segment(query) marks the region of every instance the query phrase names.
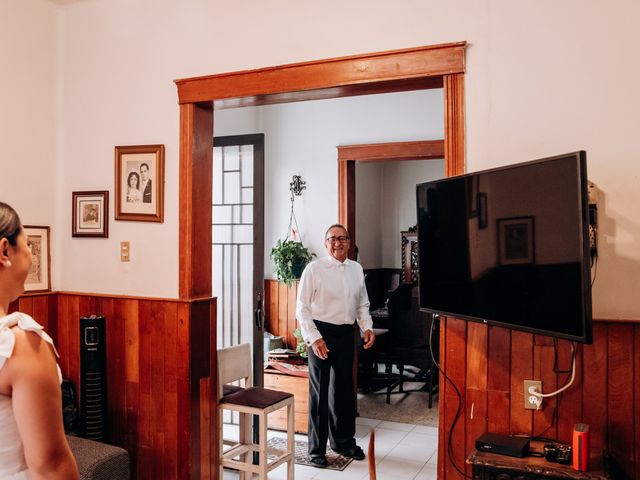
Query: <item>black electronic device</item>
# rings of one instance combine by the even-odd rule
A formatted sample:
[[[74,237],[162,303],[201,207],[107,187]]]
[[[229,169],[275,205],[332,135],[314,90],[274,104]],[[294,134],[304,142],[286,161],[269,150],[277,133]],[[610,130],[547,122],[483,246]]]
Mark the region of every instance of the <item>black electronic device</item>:
[[[591,284],[586,152],[581,151],[553,157],[429,182],[417,185],[417,199],[420,308],[425,311],[585,343],[592,343]]]
[[[571,464],[572,460],[572,446],[564,444],[555,442],[544,443],[544,458],[548,461],[566,465]]]
[[[520,437],[514,437],[505,435],[489,433],[485,433],[477,438],[475,444],[476,450],[521,458],[528,456],[530,443],[529,439]]]
[[[105,440],[107,423],[106,374],[106,338],[105,317],[93,315],[80,318],[80,378],[81,382],[80,395],[80,425],[81,435],[91,440]]]

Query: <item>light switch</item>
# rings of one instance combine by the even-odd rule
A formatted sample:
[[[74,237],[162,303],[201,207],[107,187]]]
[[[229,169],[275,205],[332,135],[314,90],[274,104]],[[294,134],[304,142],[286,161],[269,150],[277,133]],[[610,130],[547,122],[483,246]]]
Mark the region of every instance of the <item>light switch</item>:
[[[130,242],[128,241],[124,241],[120,243],[121,262],[129,262],[130,260]]]

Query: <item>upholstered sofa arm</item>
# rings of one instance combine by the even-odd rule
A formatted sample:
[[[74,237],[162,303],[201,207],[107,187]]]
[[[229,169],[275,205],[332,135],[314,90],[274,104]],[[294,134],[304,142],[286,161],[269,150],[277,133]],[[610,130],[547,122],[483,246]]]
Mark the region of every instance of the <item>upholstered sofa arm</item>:
[[[129,456],[126,450],[118,447],[74,436],[67,436],[70,447],[76,459],[78,466],[81,480],[129,480],[130,476],[129,467]]]

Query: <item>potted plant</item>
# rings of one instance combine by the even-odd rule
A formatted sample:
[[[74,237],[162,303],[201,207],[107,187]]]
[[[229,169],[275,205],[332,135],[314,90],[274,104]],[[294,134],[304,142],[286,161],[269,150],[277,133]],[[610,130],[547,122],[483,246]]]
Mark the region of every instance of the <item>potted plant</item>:
[[[297,343],[296,347],[296,351],[301,358],[308,359],[307,345],[299,328],[296,328],[293,333],[293,334],[296,339]]]
[[[276,274],[279,280],[284,281],[287,286],[291,286],[293,280],[300,278],[302,272],[307,264],[311,261],[313,254],[300,242],[289,239],[285,239],[284,241],[278,240],[276,246],[272,248],[271,257],[275,263],[276,269]]]

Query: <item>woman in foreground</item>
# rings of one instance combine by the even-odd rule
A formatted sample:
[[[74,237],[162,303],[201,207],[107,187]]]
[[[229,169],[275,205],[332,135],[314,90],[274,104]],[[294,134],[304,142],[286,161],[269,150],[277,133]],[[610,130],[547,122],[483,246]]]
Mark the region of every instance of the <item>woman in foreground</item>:
[[[53,479],[75,480],[79,478],[78,469],[65,437],[62,420],[61,391],[60,387],[61,377],[52,340],[30,316],[17,312],[8,315],[9,304],[24,292],[24,284],[32,262],[31,253],[26,236],[16,212],[7,204],[0,202],[0,479],[16,480]]]

